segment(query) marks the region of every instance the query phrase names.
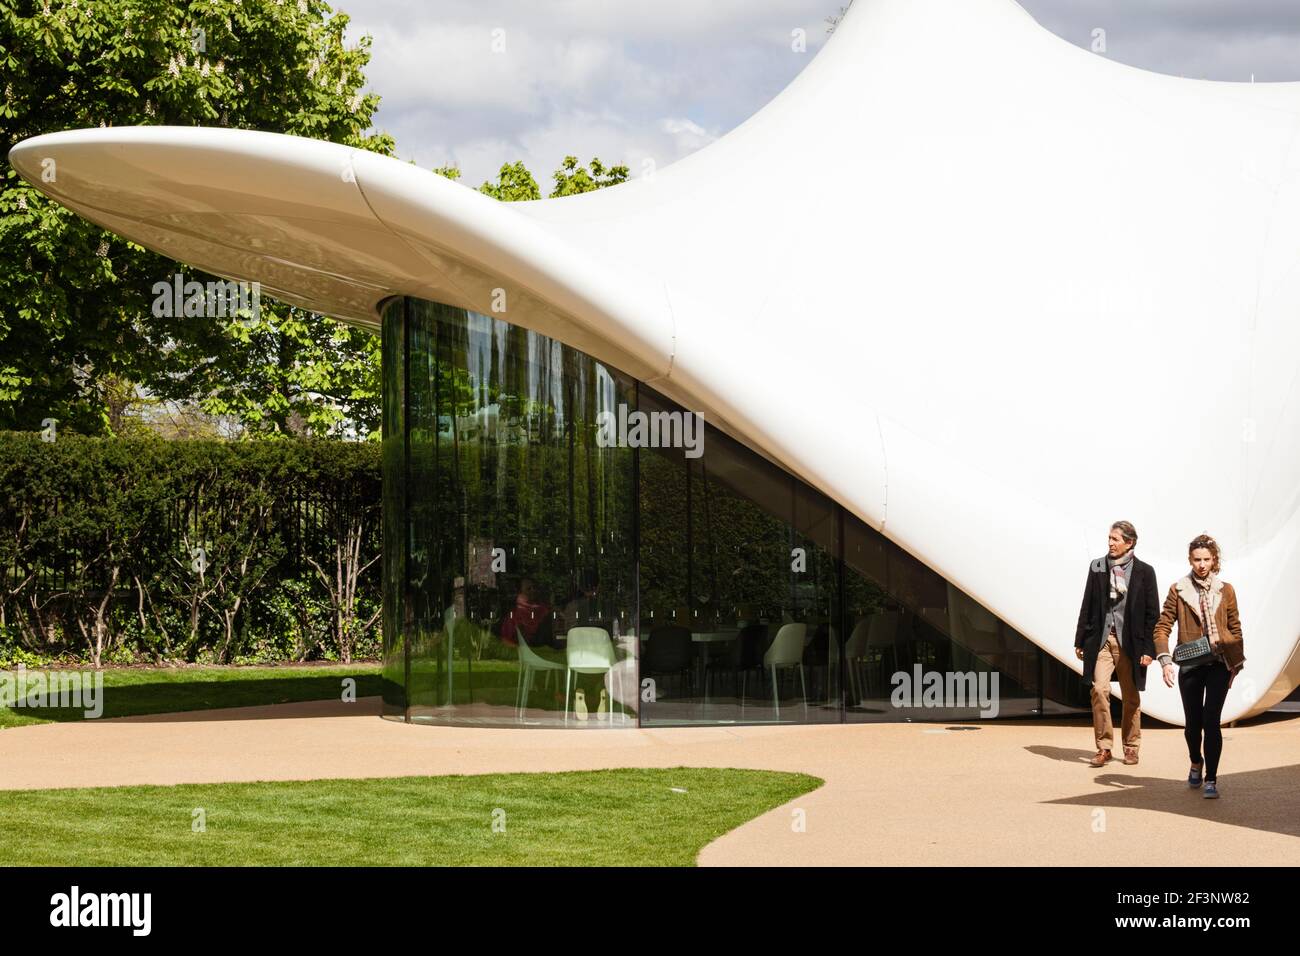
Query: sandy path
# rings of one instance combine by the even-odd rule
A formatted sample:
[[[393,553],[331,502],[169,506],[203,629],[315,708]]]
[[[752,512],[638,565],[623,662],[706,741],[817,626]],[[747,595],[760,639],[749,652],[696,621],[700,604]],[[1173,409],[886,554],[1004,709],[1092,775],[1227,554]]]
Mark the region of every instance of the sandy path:
[[[1300,864],[1300,716],[1276,717],[1225,730],[1225,759],[1220,775],[1224,799],[1208,802],[1182,784],[1186,768],[1180,729],[1145,729],[1142,763],[1133,768],[1114,763],[1101,772],[1089,769],[1090,731],[1086,724],[1009,721],[962,732],[918,724],[596,730],[492,729],[409,726],[377,718],[378,700],[373,698],[350,704],[324,702],[13,728],[0,732],[0,789],[590,769],[625,766],[720,766],[804,771],[826,779],[826,787],[758,818],[710,845],[700,856],[703,864],[1113,864],[1118,861],[1178,865],[1194,862],[1194,848],[1230,836],[1232,850],[1219,863]]]

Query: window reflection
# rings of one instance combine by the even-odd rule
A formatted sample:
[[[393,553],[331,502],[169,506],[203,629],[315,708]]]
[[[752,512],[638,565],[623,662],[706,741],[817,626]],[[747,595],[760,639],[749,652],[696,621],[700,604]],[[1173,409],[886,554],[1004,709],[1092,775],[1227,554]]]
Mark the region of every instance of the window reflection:
[[[392,358],[405,372],[404,524],[406,629],[412,660],[404,707],[412,720],[505,724],[612,726],[636,719],[636,698],[632,562],[633,474],[631,449],[599,447],[595,439],[599,413],[633,398],[633,382],[544,337],[493,318],[411,299],[402,314],[406,335],[385,337],[388,349],[402,342],[406,353]]]
[[[641,454],[640,482],[642,679],[649,682],[641,716],[645,724],[841,721],[842,713],[837,606],[837,515],[830,503],[775,466],[711,426],[706,426],[702,456],[688,460],[681,449],[644,449]],[[666,399],[642,385],[639,408],[652,412],[675,409]]]
[[[601,440],[602,416],[633,410],[657,414],[683,411],[657,392],[553,340],[494,318],[419,300],[395,299],[384,309],[384,713],[415,721],[585,728],[644,725],[978,719],[980,707],[899,697],[899,682],[955,673],[998,682],[999,717],[1087,707],[1078,678],[913,556],[763,457],[708,424],[698,457],[682,448],[631,448]]]

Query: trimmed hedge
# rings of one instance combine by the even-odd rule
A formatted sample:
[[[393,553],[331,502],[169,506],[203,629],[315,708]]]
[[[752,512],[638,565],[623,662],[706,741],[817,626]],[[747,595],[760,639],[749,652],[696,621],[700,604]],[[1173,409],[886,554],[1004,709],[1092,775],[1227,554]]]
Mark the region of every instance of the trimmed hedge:
[[[61,437],[49,444],[33,433],[0,433],[0,664],[73,656],[95,664],[132,661],[234,663],[379,656],[381,478],[379,444],[312,441],[237,442]]]

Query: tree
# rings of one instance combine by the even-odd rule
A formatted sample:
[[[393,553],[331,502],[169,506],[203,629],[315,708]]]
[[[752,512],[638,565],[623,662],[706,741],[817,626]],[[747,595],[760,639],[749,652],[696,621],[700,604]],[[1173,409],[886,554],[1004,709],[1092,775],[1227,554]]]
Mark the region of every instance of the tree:
[[[535,200],[541,198],[540,188],[532,175],[521,160],[511,164],[504,164],[499,171],[497,184],[485,181],[479,188],[479,192],[505,202]]]
[[[244,481],[244,493],[225,502],[218,514],[219,520],[210,526],[209,548],[204,548],[212,573],[203,603],[219,615],[223,635],[215,656],[218,663],[228,663],[237,651],[236,628],[242,609],[275,570],[284,553],[285,545],[277,532],[273,518],[277,497],[274,481],[263,472]]]
[[[381,393],[379,336],[326,318],[306,310],[275,304],[255,317],[218,324],[209,321],[173,348],[168,365],[174,370],[151,388],[160,397],[181,402],[194,395],[203,411],[212,416],[235,416],[248,432],[259,435],[362,437],[378,431]]]
[[[343,663],[350,663],[357,639],[370,631],[382,614],[382,603],[365,603],[362,596],[367,590],[362,580],[368,570],[377,565],[381,557],[380,528],[382,517],[381,503],[374,487],[357,480],[363,447],[351,446],[342,455],[338,452],[318,456],[314,471],[321,495],[313,504],[322,528],[328,531],[302,550],[303,560],[312,567],[322,588],[328,596],[331,638]]]
[[[18,622],[30,647],[41,648],[57,618],[72,622],[96,669],[113,646],[115,636],[110,620],[113,601],[139,571],[147,543],[164,523],[160,508],[166,474],[148,445],[115,444],[94,455],[65,454],[34,442],[29,447],[42,463],[20,490],[25,517],[30,520],[33,507],[44,513],[37,517],[39,531],[21,556],[23,568],[43,567],[47,581],[58,582],[43,595],[30,587],[25,594],[29,614]],[[56,488],[96,488],[94,495],[68,496],[55,494]]]
[[[549,198],[554,198],[588,192],[625,182],[629,175],[629,169],[625,164],[606,168],[597,157],[592,159],[589,167],[580,164],[576,156],[566,156],[560,168],[551,175],[555,185]],[[511,164],[505,164],[500,168],[496,183],[486,181],[479,186],[479,192],[502,201],[525,201],[541,199],[539,184],[521,160]],[[433,171],[457,180],[461,173],[454,167],[442,167]]]
[[[566,156],[561,167],[552,174],[555,186],[549,198],[555,198],[588,192],[622,183],[628,179],[629,169],[625,164],[606,168],[598,158],[593,158],[590,165],[590,171],[584,166],[579,165],[578,159],[573,156]]]
[[[0,428],[36,429],[48,417],[73,430],[94,433],[109,430],[113,395],[132,382],[166,398],[201,398],[209,409],[247,415],[253,431],[323,433],[351,426],[362,433],[377,420],[377,350],[368,334],[283,305],[263,302],[261,320],[252,330],[237,322],[214,328],[203,321],[151,315],[152,284],[176,273],[176,265],[90,223],[25,184],[9,166],[0,191]],[[391,136],[368,132],[379,97],[362,91],[370,41],[366,36],[353,48],[342,42],[349,19],[318,0],[207,0],[187,5],[155,0],[31,0],[0,3],[0,63],[3,67],[4,100],[0,107],[0,143],[6,151],[18,141],[50,131],[108,125],[211,125],[284,132],[392,154]],[[199,357],[211,368],[195,375]],[[253,369],[254,361],[275,367]]]

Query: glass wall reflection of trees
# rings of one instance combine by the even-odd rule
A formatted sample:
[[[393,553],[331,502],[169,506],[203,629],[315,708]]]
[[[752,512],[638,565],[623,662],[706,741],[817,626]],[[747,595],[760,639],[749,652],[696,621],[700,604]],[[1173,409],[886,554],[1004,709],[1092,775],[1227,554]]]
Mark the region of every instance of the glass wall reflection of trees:
[[[979,708],[937,708],[898,699],[896,674],[950,669],[999,674],[1000,716],[1085,706],[1073,674],[1051,674],[1060,704],[1042,699],[1045,671],[1064,668],[922,564],[822,496],[717,429],[707,427],[700,457],[687,457],[683,448],[604,447],[601,415],[618,415],[619,406],[650,413],[683,411],[646,386],[554,340],[490,317],[416,299],[395,299],[384,311],[385,714],[415,721],[585,727],[682,724],[974,718]]]

